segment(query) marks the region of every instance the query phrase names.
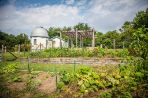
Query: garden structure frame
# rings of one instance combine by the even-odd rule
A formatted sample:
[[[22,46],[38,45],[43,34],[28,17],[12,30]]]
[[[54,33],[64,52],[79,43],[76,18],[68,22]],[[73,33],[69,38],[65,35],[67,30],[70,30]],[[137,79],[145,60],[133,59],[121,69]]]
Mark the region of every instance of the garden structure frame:
[[[95,30],[94,29],[88,30],[82,30],[74,29],[76,30],[71,31],[73,30],[69,31],[61,31],[60,34],[60,39],[62,39],[62,34],[68,36],[68,41],[70,41],[71,46],[73,44],[73,40],[75,40],[75,47],[78,48],[78,40],[79,42],[80,40],[79,44],[80,43],[79,47],[81,47],[82,49],[83,45],[83,40],[86,38],[91,38],[92,40],[91,47],[93,47],[94,49],[95,45]]]

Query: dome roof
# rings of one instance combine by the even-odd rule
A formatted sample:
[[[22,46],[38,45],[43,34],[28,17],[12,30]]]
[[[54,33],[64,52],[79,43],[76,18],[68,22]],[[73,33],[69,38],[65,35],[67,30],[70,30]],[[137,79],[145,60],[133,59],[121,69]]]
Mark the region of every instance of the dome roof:
[[[42,27],[37,27],[39,28],[36,28],[32,31],[31,36],[32,37],[49,37],[48,34],[47,30]]]

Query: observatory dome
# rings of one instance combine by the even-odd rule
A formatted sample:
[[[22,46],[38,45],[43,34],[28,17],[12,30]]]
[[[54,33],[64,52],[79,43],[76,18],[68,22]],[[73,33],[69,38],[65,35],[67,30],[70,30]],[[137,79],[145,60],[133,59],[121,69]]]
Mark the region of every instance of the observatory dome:
[[[34,29],[31,34],[31,37],[47,37],[48,38],[49,37],[48,34],[47,30],[45,28],[41,27],[38,27]]]

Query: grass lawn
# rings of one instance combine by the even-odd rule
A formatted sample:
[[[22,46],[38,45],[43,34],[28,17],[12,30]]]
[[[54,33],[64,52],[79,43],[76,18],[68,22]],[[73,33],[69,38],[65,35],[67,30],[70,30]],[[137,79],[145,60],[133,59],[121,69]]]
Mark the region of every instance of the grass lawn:
[[[29,66],[32,72],[33,71],[38,71],[53,72],[60,72],[65,71],[70,72],[74,72],[74,69],[76,71],[81,68],[88,67],[89,67],[89,66],[77,64],[49,64],[35,63],[31,63]],[[28,70],[28,64],[27,63],[13,62],[7,62],[10,63],[16,63],[18,66],[19,70]]]

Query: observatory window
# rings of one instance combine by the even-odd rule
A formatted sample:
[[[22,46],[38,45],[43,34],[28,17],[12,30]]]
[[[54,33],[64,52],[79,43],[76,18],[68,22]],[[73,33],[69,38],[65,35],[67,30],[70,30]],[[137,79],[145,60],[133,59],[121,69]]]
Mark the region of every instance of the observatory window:
[[[34,45],[38,44],[37,43],[37,39],[34,39]]]

